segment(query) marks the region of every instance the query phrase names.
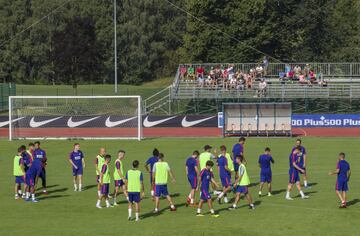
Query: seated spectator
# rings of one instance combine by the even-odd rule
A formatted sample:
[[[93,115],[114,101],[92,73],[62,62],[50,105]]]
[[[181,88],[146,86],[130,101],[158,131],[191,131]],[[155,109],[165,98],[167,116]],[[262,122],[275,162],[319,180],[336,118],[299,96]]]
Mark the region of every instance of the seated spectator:
[[[295,76],[294,80],[299,80],[299,77],[302,72],[301,67],[297,65],[296,65],[293,70],[294,72],[294,78]]]
[[[215,72],[214,67],[211,67],[209,74],[211,78],[215,78]]]
[[[239,76],[237,79],[238,83],[237,81],[237,85],[236,89],[239,90],[244,90],[246,85],[246,82],[243,76]]]
[[[261,78],[261,79],[258,85],[258,89],[257,93],[258,92],[257,96],[260,97],[264,96],[266,95],[267,85],[267,84],[264,78]]]
[[[199,87],[204,87],[205,81],[204,83],[204,78],[200,75],[202,74],[198,74],[198,80],[197,78]]]
[[[257,78],[262,77],[263,73],[263,68],[259,63],[255,69],[256,73],[256,76]]]
[[[204,74],[205,70],[202,66],[198,66],[200,67],[197,67],[196,72],[196,76],[198,79],[200,75],[202,79],[203,77],[204,79]]]
[[[183,65],[181,65],[180,68],[180,80],[184,81],[185,79],[186,74],[187,72],[187,68]]]
[[[230,64],[228,68],[226,69],[227,71],[229,81],[230,80],[233,78],[234,72],[234,65],[232,64]]]
[[[288,76],[288,74],[291,70],[291,66],[288,64],[286,64],[285,67],[285,71],[287,78]]]
[[[300,74],[299,77],[299,83],[304,84],[306,84],[307,83],[306,78],[307,77],[303,74]]]
[[[192,65],[188,65],[190,66],[187,68],[187,80],[195,80],[195,70],[193,66]]]
[[[212,77],[210,75],[206,77],[208,78],[205,80],[205,85],[208,87],[212,87],[213,81]]]
[[[234,73],[232,76],[232,77],[229,82],[230,88],[236,88],[237,86],[237,82],[238,82],[236,77]]]
[[[316,83],[316,77],[315,72],[311,69],[309,72],[310,83],[312,84]]]

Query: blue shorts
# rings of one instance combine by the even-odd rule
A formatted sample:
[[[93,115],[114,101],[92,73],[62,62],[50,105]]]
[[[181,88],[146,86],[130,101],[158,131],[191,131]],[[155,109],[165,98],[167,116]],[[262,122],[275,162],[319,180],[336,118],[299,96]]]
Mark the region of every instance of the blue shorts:
[[[165,196],[165,197],[169,195],[168,192],[167,185],[155,185],[155,195],[156,197],[160,197],[161,195]]]
[[[102,185],[101,188],[101,194],[104,195],[108,195],[109,193],[109,185],[110,184],[106,183]]]
[[[72,170],[73,176],[76,176],[83,175],[83,168],[82,167],[78,167],[78,169],[73,168]]]
[[[295,170],[290,170],[289,173],[289,182],[290,184],[294,184],[300,181],[299,175],[299,171]]]
[[[234,171],[237,172],[238,172],[239,168],[239,164],[237,163],[233,163],[234,165]]]
[[[140,193],[138,192],[128,192],[128,194],[129,202],[134,203],[139,203],[141,199],[140,197]]]
[[[27,174],[26,175],[25,181],[27,185],[31,187],[35,186],[35,176],[34,176]]]
[[[197,181],[198,182],[197,176],[190,176],[192,175],[188,176],[188,180],[190,184],[192,189],[196,189],[198,185]]]
[[[25,176],[15,176],[15,183],[20,184],[25,183]]]
[[[125,184],[124,183],[122,179],[118,180],[116,180],[114,181],[115,185],[115,187],[121,187]]]
[[[239,186],[239,184],[236,188],[236,192],[239,193],[247,194],[248,192],[248,186]]]
[[[260,182],[265,183],[265,182],[267,183],[271,183],[272,179],[272,173],[261,173],[260,176]]]
[[[207,200],[211,199],[211,196],[208,190],[209,189],[201,189],[200,198],[205,201],[209,201]]]
[[[99,185],[100,181],[100,175],[96,175],[96,183],[98,183]]]
[[[230,175],[226,175],[228,176],[220,176],[221,182],[223,187],[227,188],[228,187],[231,185],[231,179]]]
[[[348,181],[341,180],[337,180],[336,185],[336,190],[339,191],[348,191]]]

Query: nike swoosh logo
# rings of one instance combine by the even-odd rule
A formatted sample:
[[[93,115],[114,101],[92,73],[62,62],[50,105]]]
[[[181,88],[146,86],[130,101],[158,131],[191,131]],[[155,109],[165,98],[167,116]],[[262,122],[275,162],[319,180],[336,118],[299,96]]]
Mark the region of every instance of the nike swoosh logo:
[[[73,128],[77,127],[89,122],[99,118],[101,116],[96,116],[98,117],[95,117],[88,119],[80,121],[72,121],[72,117],[70,117],[67,123],[68,127]]]
[[[182,123],[182,126],[186,128],[187,127],[191,127],[198,124],[210,119],[214,118],[215,116],[210,117],[194,121],[187,121],[186,119],[186,115],[182,120],[181,125]]]
[[[0,122],[0,127],[3,127],[8,125],[9,123],[9,121],[4,121],[6,122]],[[12,123],[22,119],[26,117],[21,117],[13,120],[12,119]]]
[[[35,121],[35,117],[31,117],[33,118],[31,119],[29,125],[31,126],[29,127],[35,128],[40,127],[44,125],[59,119],[63,117],[61,116],[62,117],[58,117],[42,121]]]
[[[107,127],[112,128],[110,127],[114,127],[127,122],[136,118],[139,118],[136,116],[137,117],[133,117],[126,119],[118,121],[110,121],[110,115],[106,120],[105,124],[106,126]]]
[[[176,117],[177,116],[174,116],[167,118],[155,121],[149,121],[148,118],[150,116],[147,116],[144,121],[143,123],[144,127],[145,127],[149,128],[160,124],[172,119]]]

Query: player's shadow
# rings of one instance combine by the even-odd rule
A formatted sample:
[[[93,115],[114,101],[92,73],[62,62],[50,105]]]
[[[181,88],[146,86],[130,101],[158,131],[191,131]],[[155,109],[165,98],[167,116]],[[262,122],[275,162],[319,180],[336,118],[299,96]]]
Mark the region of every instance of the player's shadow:
[[[309,183],[308,186],[313,187],[311,186],[315,186],[319,183],[315,182],[313,183]]]
[[[282,193],[286,192],[286,189],[281,189],[279,190],[275,190],[270,193],[273,195],[278,195]]]
[[[121,201],[117,201],[117,204],[120,205],[124,204],[128,204],[128,201],[127,200],[123,200]]]
[[[160,210],[156,213],[150,212],[144,214],[139,218],[144,219],[150,217],[154,217],[158,216],[162,214],[166,211],[170,211],[170,208],[168,207],[166,207]],[[187,204],[185,203],[181,203],[179,204],[175,204],[176,209],[178,209],[185,206]]]
[[[305,192],[305,195],[310,196],[311,196],[317,193],[317,191],[308,191],[310,192]],[[300,194],[295,197],[295,198],[299,198],[302,196]]]
[[[259,182],[254,182],[256,183],[249,183],[251,184],[247,187],[253,187],[259,185]]]
[[[53,199],[61,198],[65,197],[69,197],[71,195],[67,195],[68,194],[64,195],[53,195],[47,196],[45,195],[37,198],[38,200]]]
[[[360,202],[360,199],[354,199],[352,200],[348,202],[347,201],[347,206],[355,205],[356,204]]]
[[[97,187],[97,185],[88,185],[84,187],[83,188],[84,191]]]
[[[230,211],[229,208],[230,206],[231,208],[231,204],[228,205],[228,206],[221,208],[217,210],[216,211],[220,213],[220,212],[225,211]],[[246,202],[245,204],[241,203],[239,204],[243,204],[238,207],[236,208],[244,208],[249,207],[249,204]],[[260,202],[262,201],[258,200],[254,202],[255,207],[259,206],[262,203]]]
[[[60,186],[57,184],[53,185],[46,186],[47,190],[48,189]],[[42,187],[39,187],[35,190],[37,191],[42,189]]]
[[[48,194],[59,193],[60,192],[64,192],[68,190],[68,189],[66,186],[65,188],[61,188],[48,191]]]

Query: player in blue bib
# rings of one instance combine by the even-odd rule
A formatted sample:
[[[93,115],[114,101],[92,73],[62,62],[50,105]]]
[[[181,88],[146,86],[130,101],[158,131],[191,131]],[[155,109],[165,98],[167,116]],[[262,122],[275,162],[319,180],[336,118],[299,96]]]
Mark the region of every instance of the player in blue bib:
[[[194,151],[191,157],[189,157],[186,161],[185,168],[188,181],[191,187],[191,190],[189,194],[187,199],[186,206],[193,205],[194,205],[195,192],[198,190],[198,178],[199,174],[198,167],[198,159],[199,153],[198,151]]]
[[[35,183],[37,185],[38,178],[40,178],[42,181],[43,194],[48,194],[46,188],[46,171],[47,159],[46,152],[42,149],[41,149],[39,140],[34,143],[35,147],[35,148],[33,152],[34,163],[36,163],[37,167],[41,168],[40,169],[40,171]],[[40,165],[40,167],[38,166]]]
[[[293,152],[297,146],[298,147],[300,148],[300,151],[298,155],[299,157],[299,167],[306,171],[304,173],[300,173],[302,176],[303,181],[305,189],[306,188],[310,188],[310,186],[308,184],[307,178],[306,165],[307,155],[305,147],[301,145],[302,143],[301,139],[297,139],[296,142],[295,146],[293,147],[291,152]]]
[[[219,203],[220,205],[222,197],[224,197],[224,203],[228,203],[228,199],[226,194],[231,191],[231,171],[228,166],[228,160],[226,157],[226,148],[223,144],[220,148],[221,153],[219,159],[218,157],[217,162],[218,170],[222,186],[223,186],[223,191],[218,195],[217,200]]]
[[[205,215],[201,214],[201,209],[202,207],[204,202],[207,202],[211,213],[211,216],[216,217],[220,216],[214,212],[211,196],[209,192],[210,183],[211,183],[215,186],[218,187],[218,185],[214,179],[214,176],[211,170],[213,166],[213,162],[212,161],[208,161],[206,162],[206,166],[202,171],[201,169],[200,178],[200,184],[201,182],[200,191],[200,199],[197,211],[197,216],[203,216]]]
[[[235,176],[235,180],[238,176],[238,172],[239,166],[236,160],[236,156],[244,155],[244,146],[246,139],[244,137],[240,137],[238,143],[237,143],[233,146],[232,153],[232,158],[234,166]]]
[[[343,152],[339,154],[339,160],[336,167],[336,170],[329,173],[329,175],[333,175],[337,174],[337,179],[335,189],[336,193],[339,198],[341,202],[340,208],[345,208],[347,207],[346,202],[346,193],[348,190],[348,182],[350,178],[351,173],[349,164],[345,159],[345,152],[344,154]]]
[[[270,148],[266,147],[268,148],[265,148],[265,153],[259,156],[259,160],[258,161],[260,169],[260,184],[259,195],[261,198],[262,194],[262,190],[265,182],[268,186],[268,196],[272,196],[271,193],[272,172],[271,169],[271,163],[274,163],[274,161],[272,157],[270,152],[271,152]]]
[[[85,167],[84,155],[82,151],[80,149],[80,144],[75,142],[73,151],[69,154],[69,161],[72,167],[73,181],[74,187],[74,191],[82,191],[82,182],[83,170]]]
[[[159,161],[159,154],[160,154],[158,149],[156,147],[153,151],[153,156],[149,158],[148,159],[145,164],[145,169],[149,172],[150,180],[150,189],[151,195],[154,199],[155,196],[154,194],[155,192],[155,183],[153,181],[153,172],[152,172],[154,164]]]
[[[290,153],[289,160],[290,167],[289,172],[289,183],[288,185],[285,199],[288,200],[292,200],[294,199],[290,197],[290,193],[294,184],[296,184],[296,186],[300,194],[302,199],[306,199],[310,197],[308,196],[306,196],[301,189],[300,181],[299,176],[299,172],[303,173],[306,171],[300,167],[299,164],[299,158],[300,148],[298,147],[297,146],[291,154]]]

